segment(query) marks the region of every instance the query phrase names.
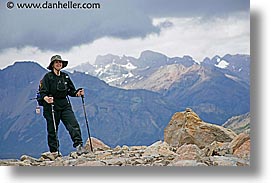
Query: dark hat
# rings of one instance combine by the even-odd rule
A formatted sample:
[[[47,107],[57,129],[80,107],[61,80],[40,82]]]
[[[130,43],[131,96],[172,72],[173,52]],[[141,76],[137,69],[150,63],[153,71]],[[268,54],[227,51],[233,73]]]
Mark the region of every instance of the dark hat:
[[[55,55],[51,57],[51,61],[48,67],[47,68],[47,69],[52,70],[52,66],[55,60],[56,61],[59,60],[57,61],[62,61],[62,68],[66,67],[68,65],[68,61],[62,60],[61,56],[59,55]]]

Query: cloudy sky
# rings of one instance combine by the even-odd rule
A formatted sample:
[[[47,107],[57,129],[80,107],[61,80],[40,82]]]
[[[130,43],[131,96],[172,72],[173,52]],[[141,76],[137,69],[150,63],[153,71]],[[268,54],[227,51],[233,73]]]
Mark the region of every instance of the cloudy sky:
[[[150,50],[162,53],[170,57],[188,55],[199,61],[206,57],[212,57],[216,55],[234,54],[238,53],[245,54],[250,54],[250,13],[249,0],[74,0],[75,3],[100,3],[100,9],[17,9],[16,3],[24,2],[31,3],[43,3],[47,0],[13,0],[14,6],[11,10],[5,6],[9,0],[4,0],[0,2],[0,34],[1,38],[0,45],[0,70],[17,61],[29,60],[36,61],[44,67],[48,65],[50,57],[54,54],[61,54],[64,59],[69,60],[69,67],[75,66],[81,63],[88,62],[93,63],[98,55],[112,54],[139,57],[140,53],[145,50]],[[48,0],[47,3],[54,3],[59,0]],[[68,2],[68,0],[63,1],[59,2]]]

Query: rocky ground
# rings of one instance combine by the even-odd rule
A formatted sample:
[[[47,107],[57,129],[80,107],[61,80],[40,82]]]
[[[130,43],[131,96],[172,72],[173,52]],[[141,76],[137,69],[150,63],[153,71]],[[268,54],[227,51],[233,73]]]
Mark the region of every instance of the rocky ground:
[[[123,147],[118,146],[112,149],[111,148],[104,150],[99,148],[93,153],[84,154],[79,157],[76,152],[73,152],[68,156],[59,157],[55,158],[47,152],[42,154],[39,159],[24,155],[18,160],[1,160],[0,165],[9,166],[249,166],[249,159],[245,158],[241,158],[227,153],[225,149],[217,151],[217,143],[213,144],[212,148],[207,148],[203,150],[199,149],[195,144],[184,145],[175,151],[165,142],[158,141],[150,146],[121,146]]]
[[[0,160],[0,165],[3,166],[250,166],[250,139],[249,134],[243,133],[236,135],[232,130],[219,126],[203,122],[191,109],[186,109],[186,111],[176,113],[172,118],[164,132],[164,141],[158,141],[149,146],[118,146],[114,148],[110,148],[97,138],[91,138],[93,147],[93,151],[79,156],[76,152],[71,152],[68,156],[54,157],[48,152],[43,153],[40,158],[34,158],[27,155],[22,155],[20,160],[11,159],[7,160]],[[86,150],[90,150],[90,144],[88,139],[85,146]]]

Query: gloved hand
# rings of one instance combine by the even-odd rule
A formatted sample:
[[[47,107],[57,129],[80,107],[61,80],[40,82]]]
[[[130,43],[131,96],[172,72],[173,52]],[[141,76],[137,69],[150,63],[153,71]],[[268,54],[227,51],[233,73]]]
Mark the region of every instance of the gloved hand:
[[[53,102],[53,97],[51,97],[45,96],[44,99],[48,104],[52,104]]]
[[[76,93],[76,95],[77,97],[82,96],[84,96],[85,92],[84,94],[84,90],[85,89],[81,88],[77,90],[79,91]]]

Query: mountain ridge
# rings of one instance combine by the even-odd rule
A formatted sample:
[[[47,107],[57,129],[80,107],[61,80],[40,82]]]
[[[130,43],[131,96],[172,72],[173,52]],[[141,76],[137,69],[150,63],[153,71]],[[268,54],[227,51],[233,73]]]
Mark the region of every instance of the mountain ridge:
[[[67,70],[71,72],[75,71],[86,72],[103,80],[109,84],[113,86],[124,88],[131,88],[131,85],[135,85],[136,83],[147,79],[155,72],[160,68],[164,66],[175,64],[180,64],[186,67],[189,67],[195,64],[211,66],[221,70],[220,71],[229,76],[240,78],[248,84],[250,83],[249,78],[250,80],[250,56],[243,54],[234,54],[236,55],[227,54],[222,57],[216,55],[211,59],[207,57],[201,62],[194,60],[191,56],[185,55],[182,57],[172,57],[170,58],[165,55],[164,54],[148,50],[142,52],[138,58],[123,55],[122,57],[113,54],[101,55],[96,58],[95,64],[87,64],[88,67],[82,69],[78,66]],[[131,68],[127,68],[126,64],[131,64]]]

